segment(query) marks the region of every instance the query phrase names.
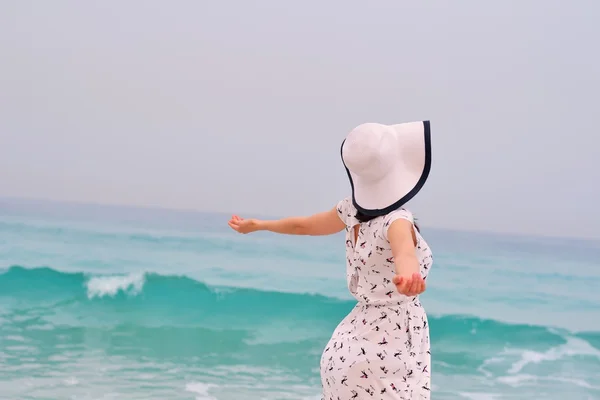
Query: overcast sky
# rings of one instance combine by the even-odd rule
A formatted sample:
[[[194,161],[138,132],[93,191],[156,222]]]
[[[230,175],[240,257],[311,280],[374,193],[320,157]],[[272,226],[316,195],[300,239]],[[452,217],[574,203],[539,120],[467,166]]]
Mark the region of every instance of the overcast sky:
[[[307,214],[330,208],[350,191],[339,155],[339,145],[349,130],[363,122],[396,123],[430,118],[432,128],[433,164],[429,182],[410,205],[425,226],[600,238],[600,139],[598,126],[600,82],[600,2],[550,0],[528,1],[294,1],[47,1],[5,0],[0,3],[0,195],[232,212],[283,215]]]

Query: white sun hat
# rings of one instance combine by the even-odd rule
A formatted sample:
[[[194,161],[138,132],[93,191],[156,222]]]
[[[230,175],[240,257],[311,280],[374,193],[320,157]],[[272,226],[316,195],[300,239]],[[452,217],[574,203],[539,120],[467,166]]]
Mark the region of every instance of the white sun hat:
[[[378,216],[387,214],[405,204],[419,192],[427,180],[431,166],[431,145],[429,120],[391,125],[375,123],[365,123],[355,128],[348,134],[341,147],[341,156],[351,184],[353,204],[358,211],[367,216]]]

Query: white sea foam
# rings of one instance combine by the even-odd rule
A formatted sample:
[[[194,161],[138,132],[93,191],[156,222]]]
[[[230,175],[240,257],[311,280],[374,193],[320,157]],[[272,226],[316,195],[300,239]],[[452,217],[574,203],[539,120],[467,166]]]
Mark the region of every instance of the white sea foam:
[[[72,377],[69,377],[64,380],[64,384],[68,386],[73,386],[79,384],[79,382],[77,378],[70,376]]]
[[[561,365],[562,361],[572,357],[588,357],[600,359],[600,350],[596,349],[586,340],[568,335],[564,335],[565,343],[550,348],[545,351],[537,351],[526,349],[510,348],[493,357],[487,358],[477,370],[488,378],[493,378],[500,383],[515,388],[526,386],[538,383],[542,384],[554,382],[560,382],[566,386],[571,385],[586,389],[600,389],[579,376],[565,376],[564,371],[552,368],[553,364]],[[543,368],[548,367],[552,369],[543,373],[535,372],[531,367],[540,364],[545,364]],[[462,393],[463,397],[470,395],[469,393]],[[470,393],[478,397],[480,393]]]
[[[216,398],[211,396],[208,392],[216,385],[195,382],[191,382],[186,384],[185,390],[192,393],[196,394],[196,400],[216,400]]]
[[[524,384],[534,382],[560,382],[574,385],[582,388],[591,389],[599,389],[586,381],[582,379],[571,378],[553,375],[545,377],[527,374],[519,374],[515,375],[511,375],[499,377],[496,379],[500,382],[513,387],[518,387]]]
[[[528,350],[507,350],[506,354],[520,354],[520,359],[512,364],[511,368],[507,372],[510,374],[516,374],[522,371],[524,367],[530,364],[538,364],[543,362],[560,360],[565,357],[578,356],[590,356],[600,358],[600,350],[596,349],[589,343],[582,339],[574,337],[566,337],[567,342],[561,345],[551,348],[545,352],[539,352]]]
[[[478,371],[483,374],[487,377],[489,378],[493,376],[493,374],[486,369],[488,365],[496,364],[501,363],[505,360],[503,357],[494,357],[484,360],[483,364],[477,368]],[[449,367],[451,366],[447,365],[445,366]]]
[[[140,293],[145,283],[145,276],[142,272],[136,274],[105,276],[99,276],[91,278],[90,280],[86,282],[87,292],[87,296],[91,299],[97,297],[101,298],[107,296],[113,297],[120,291],[133,295],[136,295]]]

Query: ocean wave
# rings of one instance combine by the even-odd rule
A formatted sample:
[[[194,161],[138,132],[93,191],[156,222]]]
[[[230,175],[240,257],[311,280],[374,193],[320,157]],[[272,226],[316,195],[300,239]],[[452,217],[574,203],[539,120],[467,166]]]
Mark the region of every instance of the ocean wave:
[[[338,323],[354,306],[355,302],[318,295],[280,292],[236,287],[214,287],[188,277],[140,273],[100,275],[62,272],[51,268],[26,268],[14,266],[0,274],[0,340],[7,353],[23,351],[36,352],[43,350],[47,357],[63,357],[70,351],[76,355],[82,347],[100,350],[105,353],[174,361],[192,358],[196,364],[216,362],[220,365],[245,365],[261,368],[278,367],[306,379],[314,378],[312,368],[317,365],[323,347]],[[554,381],[584,390],[599,390],[587,372],[600,369],[600,332],[573,333],[548,327],[523,324],[510,324],[495,320],[455,314],[429,316],[435,372],[443,376],[480,376],[498,385],[516,390],[548,381]],[[207,386],[191,383],[186,389],[200,398],[210,396]],[[564,370],[578,372],[562,378]]]
[[[0,274],[0,305],[8,299],[14,313],[31,313],[55,326],[115,327],[124,324],[134,324],[138,326],[203,327],[217,330],[224,329],[249,329],[256,333],[264,332],[272,337],[275,326],[279,334],[288,331],[287,340],[301,339],[303,331],[313,337],[331,329],[355,304],[351,301],[329,298],[321,295],[258,290],[250,288],[211,286],[185,276],[138,273],[101,275],[63,272],[47,267],[30,269],[18,266],[14,266]],[[254,338],[259,342],[267,339]]]
[[[23,306],[36,304],[51,307],[63,307],[67,305],[74,311],[83,311],[87,307],[96,312],[103,310],[113,313],[112,319],[119,323],[118,314],[128,315],[135,312],[141,324],[145,317],[159,316],[165,324],[176,324],[193,325],[209,321],[214,324],[220,321],[229,323],[233,318],[239,326],[259,325],[266,320],[279,321],[284,320],[305,321],[313,326],[323,326],[329,329],[348,313],[357,302],[315,294],[268,291],[251,288],[211,286],[188,277],[179,275],[163,275],[142,272],[104,275],[64,272],[47,267],[39,268],[28,268],[14,265],[0,274],[0,302],[4,298],[17,299]],[[485,337],[487,342],[509,343],[516,341],[560,343],[564,334],[572,334],[549,327],[525,324],[511,324],[500,321],[472,316],[451,314],[451,315],[430,315],[430,325],[443,334],[439,339],[445,342],[459,344],[470,338]],[[576,335],[600,349],[600,332],[581,332]]]

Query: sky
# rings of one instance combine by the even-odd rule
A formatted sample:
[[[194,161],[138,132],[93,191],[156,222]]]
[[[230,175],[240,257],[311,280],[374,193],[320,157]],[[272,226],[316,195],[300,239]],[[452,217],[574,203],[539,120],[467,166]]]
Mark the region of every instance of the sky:
[[[558,236],[600,238],[600,139],[597,122],[600,87],[600,53],[595,50],[600,33],[600,3],[593,0],[423,1],[227,1],[104,1],[100,2],[7,0],[0,2],[0,196],[188,209],[255,215],[306,215],[329,209],[351,192],[339,155],[340,144],[350,130],[363,122],[397,123],[427,119],[431,121],[433,160],[429,181],[410,206],[423,225],[441,228]]]

